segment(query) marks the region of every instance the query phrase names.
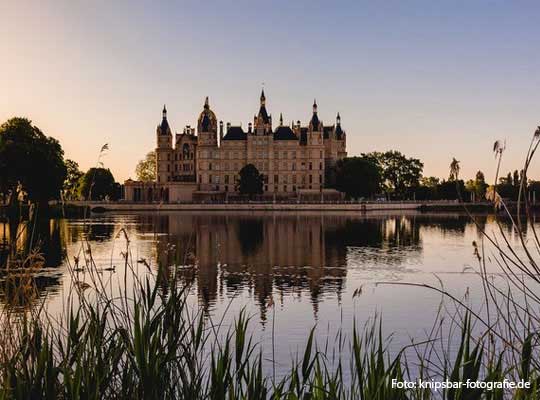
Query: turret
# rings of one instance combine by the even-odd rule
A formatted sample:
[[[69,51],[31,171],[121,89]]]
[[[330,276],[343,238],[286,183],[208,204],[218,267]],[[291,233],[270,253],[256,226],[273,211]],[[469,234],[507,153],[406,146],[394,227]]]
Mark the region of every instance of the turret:
[[[170,172],[171,170],[170,163],[172,151],[172,133],[167,118],[167,110],[165,104],[162,111],[162,122],[157,126],[156,133],[157,142],[156,155],[156,164],[157,178],[158,182],[166,182],[170,180]]]

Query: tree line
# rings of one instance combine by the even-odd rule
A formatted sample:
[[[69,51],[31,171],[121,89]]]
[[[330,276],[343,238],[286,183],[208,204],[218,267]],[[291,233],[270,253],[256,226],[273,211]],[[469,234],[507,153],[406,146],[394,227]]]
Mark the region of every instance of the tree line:
[[[0,125],[0,196],[3,204],[12,205],[24,201],[37,205],[42,209],[47,209],[50,200],[71,200],[82,199],[103,200],[107,199],[115,200],[121,197],[120,186],[115,180],[110,170],[105,168],[101,165],[91,168],[85,172],[81,171],[78,164],[74,161],[64,158],[64,152],[59,142],[55,139],[46,135],[27,118],[12,118]]]

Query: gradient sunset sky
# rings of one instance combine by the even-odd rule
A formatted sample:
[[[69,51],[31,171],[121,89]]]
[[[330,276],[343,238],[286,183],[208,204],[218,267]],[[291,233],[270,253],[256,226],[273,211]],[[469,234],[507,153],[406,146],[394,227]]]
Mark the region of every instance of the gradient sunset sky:
[[[312,100],[316,97],[322,122],[332,125],[339,110],[347,135],[349,155],[394,149],[424,161],[424,176],[434,175],[446,178],[452,156],[461,161],[463,178],[471,178],[479,168],[491,179],[495,168],[492,146],[497,138],[508,142],[502,171],[520,168],[532,133],[540,121],[540,2],[519,1],[384,1],[362,2],[240,1],[220,2],[25,1],[5,0],[0,3],[0,47],[2,57],[0,79],[0,122],[14,116],[27,116],[47,134],[60,140],[67,157],[76,160],[84,170],[95,164],[101,146],[108,142],[110,149],[103,160],[119,181],[134,176],[135,163],[155,147],[155,126],[160,122],[163,103],[167,104],[172,130],[180,132],[186,124],[195,125],[206,95],[219,119],[246,127],[258,109],[259,95],[263,81],[269,109],[276,124],[281,111],[286,122],[300,119],[304,125],[310,120]],[[538,162],[528,177],[540,180]]]

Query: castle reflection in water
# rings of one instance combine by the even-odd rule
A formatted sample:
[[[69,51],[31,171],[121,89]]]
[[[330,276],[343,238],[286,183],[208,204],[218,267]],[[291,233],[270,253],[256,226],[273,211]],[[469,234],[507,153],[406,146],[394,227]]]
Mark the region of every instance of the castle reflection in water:
[[[348,249],[352,247],[385,249],[407,248],[410,252],[380,252],[380,257],[385,257],[385,262],[400,263],[403,257],[420,251],[419,225],[414,218],[407,217],[360,219],[356,216],[297,213],[262,214],[208,214],[198,215],[180,214],[141,216],[139,230],[146,233],[165,233],[156,237],[157,264],[161,266],[180,265],[179,271],[185,282],[196,287],[198,297],[206,309],[210,308],[220,296],[231,297],[244,290],[253,296],[260,308],[263,321],[269,302],[277,302],[286,294],[308,297],[316,313],[320,300],[326,296],[335,296],[340,300],[344,288],[348,265],[351,261]]]
[[[238,295],[245,295],[260,308],[261,319],[265,320],[268,306],[272,301],[279,304],[288,295],[311,303],[315,314],[324,298],[336,298],[340,301],[346,289],[347,275],[364,269],[369,272],[387,270],[403,272],[411,261],[417,265],[423,251],[422,237],[442,238],[447,234],[463,236],[467,226],[475,226],[467,216],[410,214],[406,215],[372,215],[317,213],[183,213],[112,215],[97,216],[84,224],[81,220],[53,220],[44,225],[41,241],[50,277],[45,273],[36,278],[42,296],[58,293],[63,281],[61,275],[67,276],[66,257],[72,260],[74,254],[65,254],[78,250],[83,236],[93,248],[93,256],[106,267],[111,261],[111,250],[121,228],[127,227],[133,252],[150,260],[161,284],[176,271],[185,284],[189,284],[204,309],[211,310],[217,304]],[[0,228],[0,238],[4,242],[16,236],[21,227],[5,222]],[[10,304],[9,294],[0,284],[0,303]],[[24,234],[19,234],[17,244],[20,249],[27,247]],[[480,227],[486,224],[490,216],[481,216],[475,221]]]

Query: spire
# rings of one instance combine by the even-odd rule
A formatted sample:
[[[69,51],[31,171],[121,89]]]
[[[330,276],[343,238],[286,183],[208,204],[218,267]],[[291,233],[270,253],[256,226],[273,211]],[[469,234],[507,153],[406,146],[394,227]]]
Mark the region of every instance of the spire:
[[[262,89],[260,99],[260,103],[262,107],[263,105],[264,107],[266,98],[265,96],[264,89]]]
[[[204,105],[204,109],[209,109],[209,100],[208,96],[206,96]]]
[[[310,127],[311,127],[313,131],[319,131],[320,125],[321,125],[317,114],[317,104],[315,99],[314,98],[313,109],[313,114],[310,123]]]
[[[167,113],[166,106],[165,103],[162,111],[163,118],[166,119],[167,117]]]
[[[280,126],[284,125],[283,124],[283,117],[281,112],[280,115],[280,121],[279,119],[280,123]]]
[[[339,112],[337,114],[336,120],[336,124],[339,125],[340,125],[341,121],[341,118]]]

